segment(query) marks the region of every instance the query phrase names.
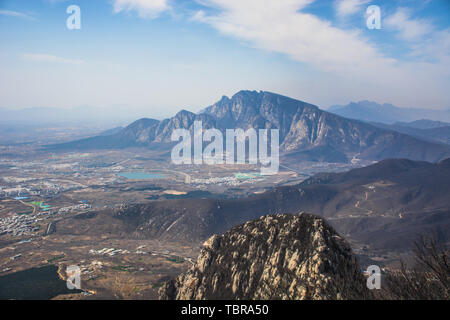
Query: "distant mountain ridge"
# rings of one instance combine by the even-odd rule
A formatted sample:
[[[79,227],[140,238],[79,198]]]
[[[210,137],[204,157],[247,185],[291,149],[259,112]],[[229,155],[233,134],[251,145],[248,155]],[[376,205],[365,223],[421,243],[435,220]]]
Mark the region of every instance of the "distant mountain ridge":
[[[438,161],[450,156],[450,147],[428,142],[390,130],[384,130],[362,122],[344,118],[322,110],[311,104],[273,93],[260,91],[240,91],[230,98],[224,97],[198,114],[183,110],[177,113],[174,117],[160,121],[152,119],[139,119],[114,135],[89,138],[63,144],[48,146],[48,150],[57,150],[136,147],[171,146],[171,134],[174,129],[181,128],[192,130],[194,121],[202,121],[204,128],[216,128],[222,131],[226,128],[280,129],[280,152],[300,159],[333,162],[345,162],[355,156],[362,159],[379,160],[386,158],[409,158],[415,160]]]
[[[416,121],[407,123],[403,122],[397,122],[391,125],[382,123],[372,122],[370,123],[377,127],[402,133],[416,137],[422,140],[431,142],[436,143],[440,143],[450,145],[450,123],[441,122],[437,121],[425,120],[420,120]]]
[[[402,122],[400,121],[393,124],[396,125],[426,130],[427,129],[432,129],[450,126],[450,123],[448,122],[436,121],[424,119],[420,119],[422,120],[418,120],[410,122]]]
[[[396,122],[409,122],[424,119],[428,119],[438,121],[450,122],[450,110],[435,110],[397,107],[391,104],[381,104],[371,101],[364,100],[357,102],[352,102],[346,105],[335,105],[328,108],[327,111],[347,118],[369,122],[378,122],[388,124],[392,124]]]

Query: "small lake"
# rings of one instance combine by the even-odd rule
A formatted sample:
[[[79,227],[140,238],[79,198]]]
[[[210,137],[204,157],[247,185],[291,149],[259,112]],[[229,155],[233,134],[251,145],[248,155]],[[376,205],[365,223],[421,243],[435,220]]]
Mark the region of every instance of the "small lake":
[[[157,179],[161,179],[165,177],[164,175],[156,173],[142,172],[121,172],[123,173],[119,173],[118,176],[125,177],[126,179],[135,180],[144,180]]]
[[[66,285],[66,281],[59,278],[57,271],[58,271],[58,267],[54,265],[47,265],[47,266],[28,269],[0,277],[0,300],[8,300],[12,299],[19,300],[48,300],[61,294],[76,293],[83,292],[80,290],[69,290]]]

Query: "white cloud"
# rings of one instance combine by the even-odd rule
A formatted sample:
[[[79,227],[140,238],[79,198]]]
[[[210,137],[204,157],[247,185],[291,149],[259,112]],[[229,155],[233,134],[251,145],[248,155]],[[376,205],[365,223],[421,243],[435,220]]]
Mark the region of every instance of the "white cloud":
[[[74,64],[80,64],[84,63],[84,60],[69,59],[52,55],[48,54],[30,53],[24,53],[23,55],[22,53],[22,58],[29,61],[40,62],[53,63]]]
[[[418,40],[429,33],[433,32],[433,27],[431,23],[426,20],[420,19],[411,19],[411,10],[404,8],[399,8],[394,14],[387,17],[384,21],[384,26],[393,30],[398,31],[401,38],[408,41],[413,40]]]
[[[115,13],[119,13],[123,11],[127,12],[130,11],[137,11],[140,18],[150,18],[152,19],[158,17],[161,13],[170,9],[170,7],[167,0],[113,0],[113,9]]]
[[[335,27],[330,22],[313,15],[301,11],[315,0],[288,0],[281,2],[277,0],[201,0],[201,3],[214,8],[214,13],[197,12],[192,19],[209,24],[224,34],[245,41],[251,46],[270,51],[286,54],[292,59],[313,67],[319,71],[325,72],[339,81],[336,85],[347,87],[349,92],[355,93],[362,90],[372,97],[381,94],[386,97],[392,97],[392,102],[400,101],[416,105],[432,103],[438,105],[450,105],[450,96],[446,89],[449,85],[450,70],[447,59],[440,59],[432,64],[429,59],[416,61],[404,61],[395,59],[384,54],[374,43],[369,42],[359,30],[345,30]],[[441,45],[431,40],[427,45],[431,47]]]
[[[32,20],[34,20],[34,18],[24,13],[19,12],[15,11],[7,10],[0,10],[0,15],[7,16],[17,17]]]
[[[344,17],[347,16],[352,15],[358,12],[364,13],[366,11],[362,10],[363,5],[367,4],[371,0],[335,0],[335,8],[338,16]]]
[[[221,8],[222,12],[217,15],[209,16],[204,13],[200,12],[195,15],[196,20],[209,23],[223,33],[249,42],[254,46],[267,50],[285,53],[295,60],[311,64],[322,70],[349,73],[357,73],[375,71],[381,65],[385,66],[392,65],[395,61],[382,55],[366,41],[360,37],[357,31],[342,30],[331,26],[329,22],[321,20],[317,16],[298,12],[312,2],[311,0],[289,0],[282,2],[275,0],[266,0],[263,5],[257,0],[251,0],[243,2],[239,0],[209,0],[210,4]]]

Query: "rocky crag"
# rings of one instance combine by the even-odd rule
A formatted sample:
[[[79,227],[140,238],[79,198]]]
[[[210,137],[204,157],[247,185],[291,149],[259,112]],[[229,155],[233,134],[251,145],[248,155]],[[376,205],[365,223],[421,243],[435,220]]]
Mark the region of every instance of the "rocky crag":
[[[250,221],[233,228],[221,236],[214,235],[206,241],[196,263],[189,271],[166,283],[159,291],[160,299],[313,299],[363,299],[369,296],[365,281],[357,261],[348,243],[323,219],[306,213],[296,215],[284,214],[264,216],[256,220]]]

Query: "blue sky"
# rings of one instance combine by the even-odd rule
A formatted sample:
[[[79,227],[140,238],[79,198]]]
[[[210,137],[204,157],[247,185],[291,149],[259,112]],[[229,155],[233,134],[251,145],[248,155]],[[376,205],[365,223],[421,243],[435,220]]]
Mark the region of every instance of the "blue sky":
[[[182,108],[197,111],[226,95],[230,96],[241,89],[266,90],[290,96],[324,107],[365,99],[396,104],[400,106],[436,109],[450,109],[450,1],[443,0],[415,1],[410,0],[386,1],[352,0],[203,0],[191,1],[181,0],[0,0],[0,108],[21,108],[39,106],[70,108],[92,106],[104,108],[109,112],[126,109],[133,113],[159,118],[168,116]],[[66,29],[66,8],[74,3],[81,8],[81,30]],[[381,30],[369,30],[366,26],[366,8],[377,4],[381,9]]]

